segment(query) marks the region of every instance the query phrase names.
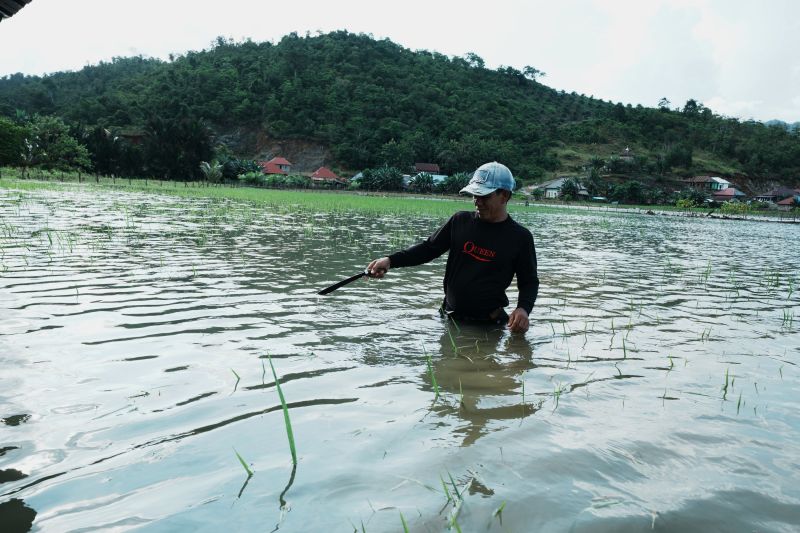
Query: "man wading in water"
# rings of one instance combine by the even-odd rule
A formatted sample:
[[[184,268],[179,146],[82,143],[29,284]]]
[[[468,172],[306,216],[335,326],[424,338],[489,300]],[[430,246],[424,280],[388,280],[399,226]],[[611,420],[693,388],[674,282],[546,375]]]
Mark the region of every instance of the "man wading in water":
[[[539,283],[534,242],[531,232],[510,218],[507,211],[507,204],[516,183],[510,170],[500,163],[492,162],[483,165],[475,171],[468,185],[459,192],[472,195],[476,212],[462,211],[455,214],[428,239],[405,250],[371,261],[367,268],[372,278],[381,278],[392,268],[415,266],[428,262],[449,251],[443,285],[445,296],[441,312],[458,321],[492,324],[506,324],[512,332],[526,332],[529,327],[529,316],[537,296]],[[505,293],[516,273],[519,292],[517,307],[508,315],[503,308],[510,303]]]

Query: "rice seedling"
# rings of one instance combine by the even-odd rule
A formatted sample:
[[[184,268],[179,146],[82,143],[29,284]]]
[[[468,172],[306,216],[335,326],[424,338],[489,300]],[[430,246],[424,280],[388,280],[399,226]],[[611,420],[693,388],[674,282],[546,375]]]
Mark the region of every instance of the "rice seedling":
[[[403,528],[404,533],[409,533],[408,525],[407,524],[401,511],[400,513],[400,517]]]
[[[440,473],[440,480],[442,485],[443,491],[447,499],[447,503],[449,503],[453,501],[450,491],[446,483]]]
[[[464,398],[461,381],[459,377],[459,393],[460,399],[459,404],[461,408],[465,407]]]
[[[782,327],[791,328],[793,324],[794,318],[794,309],[783,309],[783,314]]]
[[[458,347],[456,344],[449,327],[446,326],[446,331],[447,331],[450,342],[453,352],[454,356],[458,356]],[[455,323],[454,321],[451,322]]]
[[[740,390],[740,392],[737,403],[737,415],[739,414],[741,406],[742,406],[742,393]]]
[[[252,477],[254,473],[246,462],[234,447],[234,452],[240,463],[245,470],[248,475],[248,478]]]
[[[627,359],[627,350],[625,338],[622,339],[623,358],[623,359]]]
[[[241,379],[237,372],[233,369],[231,368],[230,370],[236,378],[235,385],[234,383],[234,388],[231,394],[235,393],[238,387],[238,385]]]
[[[493,517],[494,517],[498,519],[501,526],[502,526],[502,513],[505,507],[507,502],[503,501],[499,507],[493,512]]]
[[[729,386],[729,370],[730,369],[726,368],[724,384],[722,388],[723,396],[723,400],[726,400]]]
[[[553,411],[555,411],[559,405],[559,401],[560,397],[564,390],[563,385],[559,382],[556,384],[554,384],[554,394],[553,392],[554,400],[554,404]]]
[[[428,371],[432,384],[435,393],[434,402],[439,398],[440,393],[439,388],[433,369],[431,358],[429,354],[428,355],[423,345],[423,352],[426,358]]]
[[[292,457],[293,464],[297,466],[297,460],[295,444],[292,428],[287,405],[270,355],[268,353],[267,355],[275,382],[276,387],[281,403],[283,411],[286,431]]]

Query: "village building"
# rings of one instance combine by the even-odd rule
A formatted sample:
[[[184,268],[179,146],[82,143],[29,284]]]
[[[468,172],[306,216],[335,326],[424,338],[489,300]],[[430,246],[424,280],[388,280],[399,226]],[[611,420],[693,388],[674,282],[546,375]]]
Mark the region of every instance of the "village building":
[[[571,177],[562,177],[548,181],[530,188],[531,191],[538,190],[543,191],[543,198],[548,199],[558,198],[560,195],[562,186]],[[580,198],[587,199],[589,198],[589,192],[576,178],[572,178],[579,182],[579,190],[578,194]]]
[[[709,191],[721,191],[726,189],[731,186],[731,182],[723,178],[716,176],[697,176],[691,178],[685,179],[684,183],[694,188]]]
[[[316,170],[311,176],[312,183],[328,185],[345,185],[348,181],[345,179],[340,177],[328,168],[323,166]]]
[[[282,157],[275,157],[267,161],[259,161],[258,163],[264,174],[272,174],[287,175],[290,173],[292,164],[289,161]]]
[[[786,187],[779,187],[758,195],[754,199],[758,201],[765,202],[778,203],[783,200],[799,194],[797,190]]]
[[[415,173],[421,173],[425,172],[434,175],[439,175],[441,171],[439,165],[434,163],[415,163],[414,167]]]
[[[746,199],[746,194],[739,190],[733,187],[728,187],[722,190],[712,192],[712,199],[717,202],[736,201],[740,201]]]

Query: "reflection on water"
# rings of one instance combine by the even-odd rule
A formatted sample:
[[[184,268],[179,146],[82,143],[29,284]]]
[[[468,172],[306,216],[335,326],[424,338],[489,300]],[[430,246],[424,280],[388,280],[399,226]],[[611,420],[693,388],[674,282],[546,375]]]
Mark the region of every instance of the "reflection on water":
[[[57,193],[0,191],[0,457],[0,524],[55,532],[86,529],[247,530],[264,523],[288,531],[401,530],[400,512],[413,531],[442,531],[454,515],[463,531],[796,531],[800,527],[799,440],[800,281],[796,226],[597,213],[544,214],[521,210],[512,214],[536,236],[542,286],[527,335],[449,322],[438,316],[444,261],[392,272],[385,280],[361,280],[321,298],[316,291],[360,270],[370,259],[426,237],[440,219],[297,212],[292,206],[265,207],[254,204],[75,190]],[[280,401],[263,359],[271,355],[289,406],[299,464],[292,467]],[[236,453],[256,472],[248,478]]]

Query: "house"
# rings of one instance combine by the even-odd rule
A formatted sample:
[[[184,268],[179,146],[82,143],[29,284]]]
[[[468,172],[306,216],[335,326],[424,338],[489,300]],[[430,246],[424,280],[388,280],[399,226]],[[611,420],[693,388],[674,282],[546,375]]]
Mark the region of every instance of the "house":
[[[779,187],[767,192],[756,196],[754,199],[758,201],[765,202],[779,203],[780,201],[798,194],[798,190],[793,189],[786,187]]]
[[[289,161],[282,157],[275,157],[267,161],[261,161],[258,163],[261,167],[264,174],[279,174],[286,175],[290,173],[292,164]]]
[[[289,173],[283,170],[280,166],[270,161],[260,161],[258,163],[262,170],[262,173],[268,175],[273,174],[286,175]]]
[[[324,184],[330,184],[343,185],[348,181],[340,177],[326,167],[323,166],[318,169],[310,176],[313,183]]]
[[[785,209],[787,210],[800,205],[800,191],[796,191],[796,195],[789,197],[777,202],[777,206],[781,209]]]
[[[720,191],[726,189],[731,186],[731,183],[723,178],[715,176],[698,176],[686,179],[683,182],[692,187],[703,190],[716,191]]]
[[[425,172],[431,174],[436,174],[436,175],[440,174],[440,169],[438,164],[430,163],[416,163],[414,168],[417,173]]]
[[[531,191],[536,190],[543,190],[543,198],[558,198],[562,187],[565,181],[567,181],[571,177],[562,177],[531,187]],[[582,198],[589,198],[588,190],[582,185],[580,185],[578,194]]]
[[[712,195],[713,200],[718,202],[733,201],[741,201],[746,197],[745,193],[744,193],[733,187],[727,187],[725,189],[713,192]]]

